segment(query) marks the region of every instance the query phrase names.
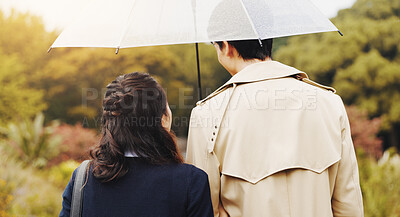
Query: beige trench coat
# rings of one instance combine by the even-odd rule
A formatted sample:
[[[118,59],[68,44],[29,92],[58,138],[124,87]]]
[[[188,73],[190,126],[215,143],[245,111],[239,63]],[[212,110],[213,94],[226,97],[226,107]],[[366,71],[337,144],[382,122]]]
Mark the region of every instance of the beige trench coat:
[[[334,93],[334,89],[317,84],[309,80],[306,74],[298,70],[275,61],[267,61],[250,65],[232,77],[229,81],[203,100],[198,102],[192,112],[188,139],[187,162],[195,165],[208,173],[215,216],[220,216],[218,205],[222,206],[231,217],[318,217],[341,216],[356,217],[363,216],[363,204],[359,181],[358,168],[347,115],[341,98]],[[292,77],[297,74],[297,79]]]

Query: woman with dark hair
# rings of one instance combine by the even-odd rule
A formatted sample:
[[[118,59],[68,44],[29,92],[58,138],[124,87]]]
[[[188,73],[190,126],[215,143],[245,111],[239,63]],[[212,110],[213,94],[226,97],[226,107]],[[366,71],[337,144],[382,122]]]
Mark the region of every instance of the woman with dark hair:
[[[82,217],[125,217],[129,216],[142,217],[160,217],[213,216],[208,179],[206,173],[193,166],[182,163],[183,159],[177,149],[174,137],[170,132],[172,115],[167,102],[164,90],[149,74],[136,72],[120,76],[109,84],[103,101],[102,132],[100,142],[90,153],[92,159],[88,167],[85,183],[83,187]],[[63,194],[63,207],[59,217],[70,217],[72,192],[77,169],[75,171]]]

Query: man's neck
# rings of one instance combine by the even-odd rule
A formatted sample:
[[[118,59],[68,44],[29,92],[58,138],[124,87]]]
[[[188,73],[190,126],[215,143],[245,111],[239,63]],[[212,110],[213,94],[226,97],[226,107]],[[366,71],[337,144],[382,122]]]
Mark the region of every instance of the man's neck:
[[[233,76],[248,66],[256,63],[269,61],[273,60],[269,57],[268,57],[264,60],[255,59],[249,60],[244,60],[242,59],[236,62],[236,64],[234,70],[228,72]]]

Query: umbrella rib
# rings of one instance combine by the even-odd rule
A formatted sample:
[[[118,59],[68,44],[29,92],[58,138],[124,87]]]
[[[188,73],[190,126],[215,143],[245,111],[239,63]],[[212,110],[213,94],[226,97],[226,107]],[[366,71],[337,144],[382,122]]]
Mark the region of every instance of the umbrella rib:
[[[253,22],[248,12],[248,11],[243,2],[243,0],[239,0],[245,12],[246,16],[247,16],[253,30],[256,34],[259,40],[261,46],[262,46],[261,39],[259,34],[255,27]]]
[[[318,7],[314,4],[315,3],[311,1],[307,1],[313,6],[311,7],[315,7],[313,8],[320,13],[320,14],[325,16],[324,12],[323,14],[322,11],[318,8],[320,7]],[[343,35],[339,29],[331,22],[335,27],[336,28],[338,33],[342,36],[343,36]]]
[[[128,24],[124,30],[121,35],[120,41],[117,48],[116,54],[117,54],[120,48],[121,44],[124,39],[130,25],[133,21],[132,16],[137,0],[134,0],[134,2],[132,6],[132,8],[128,17]]]

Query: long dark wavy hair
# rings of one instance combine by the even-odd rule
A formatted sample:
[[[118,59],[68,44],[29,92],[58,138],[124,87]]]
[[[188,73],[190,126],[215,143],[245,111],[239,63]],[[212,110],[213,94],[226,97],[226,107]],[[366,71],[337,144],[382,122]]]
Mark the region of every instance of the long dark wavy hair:
[[[153,164],[183,163],[183,159],[177,148],[174,135],[162,126],[162,117],[167,114],[167,100],[166,95],[163,89],[156,80],[146,73],[133,72],[133,73],[122,75],[118,77],[108,85],[103,102],[102,126],[102,130],[100,142],[90,151],[90,155],[93,159],[91,163],[93,174],[96,178],[102,182],[108,182],[121,178],[128,172],[129,168],[128,161],[124,155],[127,150],[135,153],[142,158]]]

